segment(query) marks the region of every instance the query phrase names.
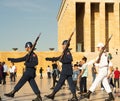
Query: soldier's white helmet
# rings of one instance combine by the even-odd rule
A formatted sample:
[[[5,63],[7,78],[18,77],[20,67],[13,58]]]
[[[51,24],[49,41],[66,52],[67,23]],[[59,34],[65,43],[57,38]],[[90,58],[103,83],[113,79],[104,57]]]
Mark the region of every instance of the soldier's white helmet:
[[[98,43],[97,48],[99,47],[100,48],[104,47],[104,44],[102,43]]]

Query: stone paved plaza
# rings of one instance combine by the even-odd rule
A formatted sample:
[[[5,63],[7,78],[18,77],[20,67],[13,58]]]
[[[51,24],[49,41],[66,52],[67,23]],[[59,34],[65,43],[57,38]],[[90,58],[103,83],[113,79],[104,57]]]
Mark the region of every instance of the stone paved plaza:
[[[36,97],[29,85],[28,82],[16,93],[14,98],[5,97],[4,94],[5,93],[7,93],[11,91],[16,83],[13,83],[15,82],[10,82],[10,80],[8,76],[7,78],[7,84],[5,85],[1,85],[0,88],[0,94],[2,98],[2,101],[32,101],[32,99]],[[52,90],[50,90],[50,87],[52,87],[52,79],[47,79],[49,78],[45,77],[42,79],[41,80],[39,76],[37,76],[36,79],[38,85],[40,90],[41,90],[41,95],[43,99],[43,101],[52,101],[52,100],[45,98],[44,95],[49,94],[50,94]],[[63,86],[61,90],[56,94],[54,101],[69,101],[67,100],[73,96],[71,94],[69,88],[66,84],[66,86]],[[104,101],[104,99],[108,97],[107,93],[105,91],[101,91],[99,87],[96,90],[96,94],[91,95],[91,97],[89,101]],[[114,94],[115,97],[115,101],[120,101],[120,97],[118,97],[118,94],[120,95],[120,93],[117,88],[118,93],[115,96]],[[17,80],[16,82],[20,79],[20,75],[19,77],[18,75]],[[79,100],[82,101],[87,101],[87,99],[81,99],[83,100]],[[77,96],[79,97],[80,95],[78,94],[78,90],[77,92]],[[66,83],[67,85],[67,82]],[[89,83],[88,84],[89,86]]]

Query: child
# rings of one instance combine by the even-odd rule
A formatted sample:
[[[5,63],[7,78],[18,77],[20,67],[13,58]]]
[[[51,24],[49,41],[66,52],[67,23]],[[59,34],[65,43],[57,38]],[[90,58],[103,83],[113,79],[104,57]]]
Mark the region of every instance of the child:
[[[82,69],[79,75],[78,76],[80,80],[79,84],[80,82],[80,93],[82,94],[87,92],[87,80],[88,72],[87,63],[86,65],[87,58],[84,56],[81,61],[82,67]]]
[[[77,84],[78,76],[80,72],[78,68],[78,65],[76,64],[74,64],[73,73],[72,77],[74,82],[74,84],[77,90],[78,90]]]

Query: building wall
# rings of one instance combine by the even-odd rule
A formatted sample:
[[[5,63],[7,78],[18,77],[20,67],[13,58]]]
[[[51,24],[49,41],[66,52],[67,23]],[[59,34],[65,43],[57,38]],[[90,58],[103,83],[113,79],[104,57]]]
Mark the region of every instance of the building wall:
[[[58,32],[59,33],[58,36],[58,51],[62,51],[62,46],[61,48],[62,41],[68,39],[71,33],[74,31],[75,27],[75,16],[74,18],[75,14],[75,6],[73,0],[68,1],[70,0],[62,0],[64,1],[62,5],[61,4],[60,12],[61,10],[60,17],[58,13]],[[73,51],[75,51],[75,46],[74,46],[76,42],[76,40],[75,35],[76,37],[75,32],[71,40],[71,45],[69,46],[71,46]]]
[[[38,76],[40,75],[39,72],[40,67],[43,67],[44,71],[43,72],[43,76],[46,76],[47,72],[46,74],[46,69],[49,64],[52,70],[52,62],[48,61],[45,60],[46,57],[55,57],[61,55],[61,52],[47,51],[49,52],[34,52],[38,55],[39,63],[36,68],[36,72]],[[81,52],[83,53],[79,52],[72,52],[73,60],[73,64],[75,64],[77,62],[81,61],[81,59],[83,56],[83,55],[87,57],[87,62],[88,62],[93,59],[95,59],[98,55],[98,53],[96,52],[83,52],[85,53]],[[21,57],[25,55],[27,53],[25,52],[21,52],[15,51],[17,52],[0,52],[0,62],[1,62],[5,61],[9,68],[11,65],[11,64],[7,59],[8,57],[15,58]],[[112,61],[113,65],[114,68],[118,67],[120,71],[120,61],[119,63],[120,55],[120,50],[116,56],[116,53],[114,52],[112,53],[112,57],[113,57]],[[22,63],[15,63],[15,64],[17,67],[17,75],[20,76],[22,75],[24,66],[24,62],[20,62]],[[89,80],[93,79],[92,78],[92,76],[91,69],[92,65],[89,65],[88,68]],[[59,69],[61,69],[61,64],[59,63],[58,62],[59,66],[58,64]]]
[[[39,73],[40,66],[41,67],[43,67],[44,71],[42,72],[46,73],[46,69],[49,64],[52,70],[52,62],[50,61],[46,61],[45,58],[48,57],[56,57],[61,55],[61,52],[47,51],[49,52],[37,52],[36,50],[35,54],[36,53],[38,57],[39,63],[36,67],[37,71],[36,71],[38,75]],[[13,51],[11,52],[0,52],[0,62],[1,62],[5,61],[8,67],[12,66],[11,65],[11,62],[7,60],[8,56],[10,58],[17,58],[22,57],[26,55],[26,52]],[[20,63],[15,63],[15,64],[17,67],[17,75],[21,75],[23,72],[23,68],[25,68],[24,63],[25,62],[18,62]],[[72,52],[73,58],[73,63],[76,63],[77,61],[81,61],[80,60],[83,55],[81,52],[75,53],[76,52]],[[61,64],[59,63],[58,63],[60,68],[61,68]]]
[[[106,43],[106,42],[111,35],[113,35],[113,36],[107,47],[108,51],[113,51],[117,49],[120,49],[120,0],[62,0],[62,1],[58,14],[57,18],[58,22],[58,50],[61,51],[62,51],[61,47],[61,43],[64,39],[68,39],[71,33],[72,33],[75,27],[75,32],[73,38],[72,36],[71,45],[72,51],[78,51],[95,52],[96,50],[96,45],[100,42]]]

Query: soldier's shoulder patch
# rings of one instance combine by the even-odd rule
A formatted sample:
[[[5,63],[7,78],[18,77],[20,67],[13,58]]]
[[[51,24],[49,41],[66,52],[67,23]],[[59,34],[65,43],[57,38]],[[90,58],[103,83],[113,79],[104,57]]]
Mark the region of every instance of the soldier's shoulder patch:
[[[36,57],[36,54],[33,54],[33,57]]]

